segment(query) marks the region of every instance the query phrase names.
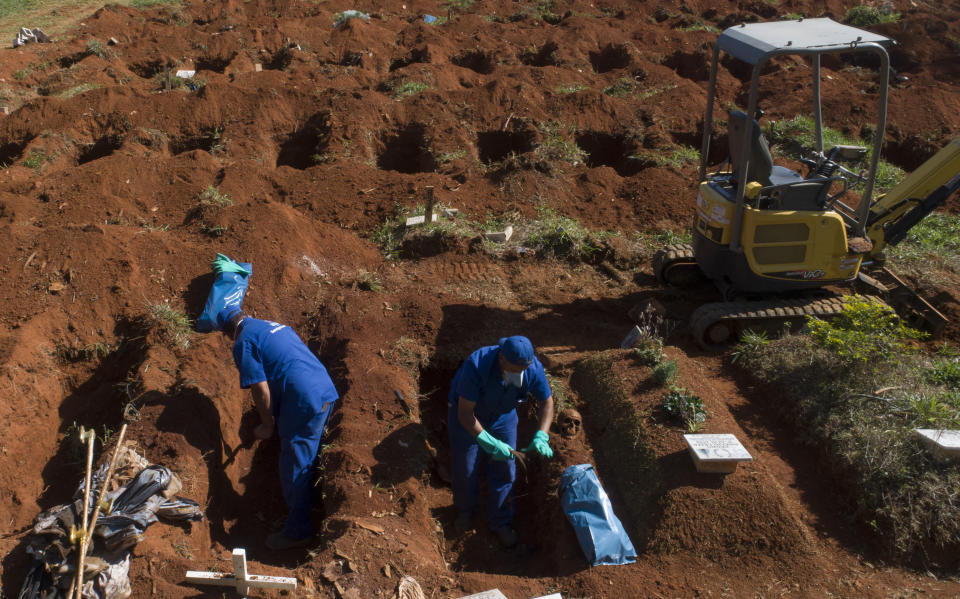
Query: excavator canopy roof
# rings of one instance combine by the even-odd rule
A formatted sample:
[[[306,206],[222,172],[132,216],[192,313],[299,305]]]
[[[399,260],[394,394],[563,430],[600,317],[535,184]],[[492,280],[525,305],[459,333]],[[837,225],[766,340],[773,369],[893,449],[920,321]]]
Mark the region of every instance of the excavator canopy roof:
[[[717,43],[721,50],[751,65],[756,65],[772,55],[793,53],[802,54],[823,53],[854,50],[858,45],[871,42],[883,45],[891,45],[895,42],[891,38],[839,23],[827,18],[806,19],[746,24],[728,28],[720,36]]]

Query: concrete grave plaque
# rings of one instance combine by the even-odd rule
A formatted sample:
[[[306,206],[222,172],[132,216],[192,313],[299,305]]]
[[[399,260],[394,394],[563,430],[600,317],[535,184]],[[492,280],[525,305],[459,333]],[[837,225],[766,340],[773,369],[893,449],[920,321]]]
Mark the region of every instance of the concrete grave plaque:
[[[505,595],[498,589],[494,589],[462,597],[459,599],[507,599]]]
[[[416,216],[407,218],[406,223],[408,227],[419,224],[424,224],[426,220],[425,214],[424,215]],[[431,216],[431,222],[437,222],[440,215],[434,213]]]
[[[737,463],[743,461],[752,461],[752,457],[733,434],[685,434],[684,436],[698,472],[729,473],[736,471]]]
[[[960,458],[960,430],[934,429],[914,429],[924,444],[937,456],[942,457]]]
[[[553,594],[536,598],[534,599],[562,599],[562,597],[560,593],[555,593]]]
[[[502,232],[491,232],[489,231],[485,233],[485,238],[493,242],[504,243],[511,238],[513,233],[513,229],[512,225],[507,225]]]

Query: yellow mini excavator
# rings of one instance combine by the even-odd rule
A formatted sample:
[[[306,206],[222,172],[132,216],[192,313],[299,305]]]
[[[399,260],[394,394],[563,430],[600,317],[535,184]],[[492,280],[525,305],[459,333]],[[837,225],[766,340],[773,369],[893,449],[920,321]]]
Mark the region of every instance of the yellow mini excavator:
[[[852,282],[867,284],[913,323],[920,319],[936,332],[947,322],[943,315],[883,266],[883,249],[904,239],[908,230],[948,199],[960,186],[960,140],[954,140],[885,195],[873,196],[885,125],[890,67],[886,47],[894,43],[889,38],[822,18],[738,25],[723,31],[714,48],[707,99],[695,221],[690,245],[671,245],[657,252],[652,262],[659,282],[678,285],[705,274],[720,290],[724,301],[701,305],[691,316],[691,328],[699,344],[710,349],[735,341],[743,328],[774,329],[801,323],[806,315],[827,317],[840,312],[844,298],[824,288]],[[800,159],[807,172],[802,174],[775,164],[758,121],[762,114],[757,108],[762,69],[771,58],[786,55],[808,56],[812,64],[813,121],[815,145],[809,157]],[[873,147],[835,146],[824,152],[820,89],[822,55],[838,53],[870,53],[879,61],[879,102]],[[728,123],[729,158],[712,173],[707,170],[718,65],[722,53],[753,67],[747,112],[731,111]],[[855,162],[869,162],[868,170],[853,172]]]

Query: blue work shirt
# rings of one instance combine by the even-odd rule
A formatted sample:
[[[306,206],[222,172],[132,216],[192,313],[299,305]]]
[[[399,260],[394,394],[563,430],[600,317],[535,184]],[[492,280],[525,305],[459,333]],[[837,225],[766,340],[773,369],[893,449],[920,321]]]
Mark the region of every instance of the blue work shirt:
[[[500,351],[499,346],[487,346],[474,351],[464,362],[456,373],[451,384],[449,399],[453,406],[457,406],[460,396],[476,404],[474,413],[483,428],[491,426],[500,416],[512,412],[522,403],[526,401],[529,392],[536,401],[544,401],[550,397],[552,392],[546,378],[546,374],[542,365],[535,356],[524,371],[522,386],[518,388],[505,382],[500,367],[498,358]]]
[[[300,422],[304,422],[328,408],[328,404],[338,399],[338,394],[324,366],[290,327],[279,323],[247,317],[241,321],[233,350],[234,359],[240,374],[240,384],[243,389],[258,383],[267,381],[271,398],[271,410],[276,420],[280,437],[289,438]]]

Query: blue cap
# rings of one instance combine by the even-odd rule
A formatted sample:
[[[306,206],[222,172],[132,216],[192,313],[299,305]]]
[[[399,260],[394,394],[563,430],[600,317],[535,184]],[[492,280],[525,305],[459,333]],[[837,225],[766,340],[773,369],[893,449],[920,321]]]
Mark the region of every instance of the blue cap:
[[[238,313],[242,312],[242,310],[235,306],[229,306],[222,309],[217,313],[216,320],[217,329],[222,331],[233,316]]]
[[[526,366],[530,364],[534,357],[534,349],[529,339],[523,336],[512,336],[499,339],[499,344],[500,350],[506,360],[512,364],[520,366]]]

